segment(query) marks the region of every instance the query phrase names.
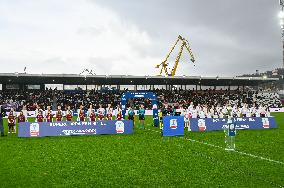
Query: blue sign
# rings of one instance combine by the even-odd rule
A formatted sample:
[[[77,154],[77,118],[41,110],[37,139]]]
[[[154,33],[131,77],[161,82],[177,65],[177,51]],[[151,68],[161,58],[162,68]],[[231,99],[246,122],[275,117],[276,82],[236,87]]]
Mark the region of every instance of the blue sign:
[[[18,137],[34,137],[57,136],[61,136],[84,135],[91,135],[114,134],[133,134],[133,121],[129,120],[115,121],[117,120],[103,120],[105,121],[87,122],[66,122],[68,121],[62,122],[40,122],[42,123],[37,122],[31,123],[33,122],[27,122],[19,123]]]
[[[227,124],[228,122],[228,136],[236,136],[236,125],[234,121],[235,120],[229,119],[231,120],[228,120]]]
[[[151,92],[125,92],[121,97],[121,106],[123,118],[125,118],[126,108],[126,104],[128,99],[137,98],[147,98],[152,99],[151,101],[152,105],[153,115],[154,126],[158,127],[159,124],[158,111],[157,97],[155,93]]]
[[[229,124],[226,122],[229,120],[222,118],[191,118],[190,120],[190,124],[188,130],[191,131],[197,131],[201,132],[208,131],[222,130],[227,129],[229,128]],[[277,128],[276,124],[275,119],[274,117],[252,117],[250,118],[232,118],[235,125],[235,129],[237,130],[246,129],[262,129]]]
[[[163,116],[163,136],[184,136],[184,117],[182,116]]]

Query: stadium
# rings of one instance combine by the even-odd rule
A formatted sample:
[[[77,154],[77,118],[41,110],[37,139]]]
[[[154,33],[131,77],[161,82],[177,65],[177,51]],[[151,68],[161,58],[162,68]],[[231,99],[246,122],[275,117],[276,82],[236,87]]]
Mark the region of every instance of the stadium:
[[[253,56],[262,56],[249,63],[241,63],[243,57],[238,56],[236,62],[232,59],[236,56],[229,53],[231,60],[226,60],[228,68],[221,59],[226,56],[226,50],[233,40],[229,42],[220,41],[216,33],[212,36],[208,35],[208,39],[214,41],[212,49],[203,48],[207,53],[196,53],[198,47],[202,49],[193,38],[195,48],[187,39],[188,35],[179,36],[164,59],[153,65],[150,56],[156,57],[161,52],[150,52],[146,50],[149,46],[145,32],[141,34],[129,34],[130,38],[137,35],[146,41],[130,40],[135,43],[129,50],[121,40],[113,41],[112,45],[119,45],[123,49],[115,62],[121,65],[117,70],[111,61],[112,51],[109,47],[108,39],[104,37],[96,52],[104,54],[103,47],[107,46],[107,61],[100,60],[102,64],[90,63],[99,69],[88,68],[80,59],[90,52],[79,49],[81,45],[76,46],[81,55],[65,46],[61,46],[53,51],[47,47],[54,41],[47,39],[44,44],[36,43],[35,49],[27,42],[27,48],[31,48],[32,56],[27,55],[25,49],[12,45],[13,52],[9,51],[9,42],[0,58],[0,187],[284,187],[284,70],[278,62],[280,55],[271,51],[281,51],[277,45],[271,45],[271,50],[261,51],[258,47]],[[81,17],[83,24],[92,24],[87,20],[99,16],[105,16],[105,22],[94,22],[99,25],[94,29],[78,30],[77,35],[84,34],[83,43],[89,44],[100,28],[115,24],[118,18],[126,22],[132,15],[137,23],[144,23],[141,15],[136,18],[131,13],[129,7],[139,15],[140,8],[152,14],[152,10],[132,2],[124,8],[124,3],[110,2],[105,4],[99,1],[68,2],[32,2],[26,4],[19,2],[25,9],[38,8],[44,12],[39,14],[59,13],[58,21],[63,16],[72,18],[75,25],[74,15]],[[41,31],[32,20],[28,12],[24,12],[24,18],[12,16],[0,8],[0,14],[5,22],[0,21],[8,31],[11,24],[18,24],[27,16],[30,29],[36,33]],[[76,63],[68,56],[67,61],[57,58],[55,63],[50,60],[34,64],[33,60],[55,52],[59,54],[73,54]],[[137,54],[131,50],[137,47],[139,53],[149,52],[138,64],[133,63],[132,57],[124,57],[124,50],[128,49],[127,54]],[[43,27],[45,33],[50,23],[53,30],[48,34],[59,33],[69,27],[64,25],[57,30],[50,22],[56,19],[52,14]],[[262,3],[263,12],[275,13],[279,4]],[[282,33],[284,21],[284,2],[280,1],[280,17]],[[182,5],[190,7],[202,7],[207,5],[197,3],[180,1]],[[74,37],[71,32],[56,39],[63,43]],[[250,61],[250,47],[254,46],[248,42],[247,47],[242,53]],[[123,41],[123,24],[111,32],[118,33]],[[244,8],[241,2],[230,3],[239,10]],[[220,57],[210,54],[215,47],[220,52]],[[261,64],[261,58],[266,57],[271,64]],[[12,3],[0,3],[8,7],[18,8]],[[10,33],[1,30],[11,43]],[[127,27],[127,31],[136,32],[137,27]],[[203,30],[191,34],[197,39]],[[220,0],[216,3],[225,8],[224,1]],[[216,24],[225,16],[220,12],[220,20],[216,19]],[[235,43],[229,48],[238,51]],[[145,1],[145,6],[156,5]],[[272,39],[279,35],[267,34]],[[220,27],[223,36],[226,27]],[[177,7],[166,3],[164,7]],[[194,27],[202,23],[201,17]],[[179,25],[178,30],[186,29]],[[21,72],[19,67],[25,67]],[[129,17],[123,18],[124,13]],[[31,62],[26,61],[27,56]],[[12,31],[11,36],[16,36]],[[112,13],[112,9],[118,12]],[[209,59],[204,58],[211,55]]]

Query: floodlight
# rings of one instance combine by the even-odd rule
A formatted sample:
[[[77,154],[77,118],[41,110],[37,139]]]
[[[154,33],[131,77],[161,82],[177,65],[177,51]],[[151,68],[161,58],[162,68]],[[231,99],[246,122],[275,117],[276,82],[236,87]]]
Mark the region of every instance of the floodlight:
[[[281,27],[284,26],[284,20],[281,19],[280,21],[280,25]]]
[[[265,75],[264,74],[263,79],[267,79],[267,75]]]
[[[281,10],[278,15],[279,18],[282,19],[284,18],[284,12]]]

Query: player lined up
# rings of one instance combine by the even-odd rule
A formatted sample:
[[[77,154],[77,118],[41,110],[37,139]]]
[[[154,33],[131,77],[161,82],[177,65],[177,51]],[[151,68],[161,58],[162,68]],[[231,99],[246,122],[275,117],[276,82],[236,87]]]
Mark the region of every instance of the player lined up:
[[[122,120],[122,112],[119,106],[114,110],[113,109],[110,105],[109,105],[107,109],[102,108],[101,104],[99,109],[95,110],[91,104],[87,112],[82,108],[85,108],[81,105],[77,112],[77,121],[83,121],[112,120],[113,118],[114,113],[115,115],[115,119],[118,120]],[[56,122],[57,121],[63,121],[64,116],[67,122],[68,121],[73,121],[74,117],[73,112],[69,106],[65,113],[62,111],[60,106],[58,106],[58,108],[55,114],[54,115],[49,106],[47,109],[44,116],[43,111],[39,109],[36,113],[36,122],[52,122],[55,117]]]
[[[261,105],[257,106],[254,104],[250,106],[249,105],[245,103],[240,105],[241,106],[227,104],[223,106],[219,105],[210,107],[206,105],[201,105],[199,104],[195,106],[192,101],[188,107],[189,108],[183,108],[185,107],[181,106],[178,108],[171,108],[166,105],[161,109],[163,116],[170,115],[176,115],[187,116],[193,118],[227,118],[228,116],[235,117],[268,117],[270,116],[270,112],[268,107],[267,106],[263,106]]]
[[[112,120],[114,119],[119,120],[123,120],[122,111],[118,105],[114,111],[110,104],[106,109],[100,105],[99,109],[95,110],[91,104],[86,114],[82,104],[77,112],[77,121],[91,121]],[[51,109],[49,105],[46,111],[44,111],[38,107],[35,111],[35,122],[53,122],[54,118],[56,122],[63,121],[65,116],[66,121],[73,121],[74,117],[73,112],[69,106],[65,114],[61,109],[60,105],[55,113]],[[15,126],[18,119],[18,123],[29,121],[27,117],[29,115],[25,109],[22,110],[18,116],[12,108],[9,113],[8,118],[9,133],[15,133],[16,131]],[[139,121],[138,128],[144,129],[145,112],[144,105],[141,105],[139,111],[138,109]],[[128,112],[128,120],[134,120],[135,113],[133,108],[129,107]]]
[[[90,107],[87,112],[86,114],[84,109],[83,111],[83,107],[82,104],[78,110],[77,122],[78,121],[89,121],[106,120],[110,120],[114,119],[118,120],[122,120],[122,111],[119,106],[114,110],[113,109],[110,104],[105,110],[100,104],[100,108],[96,111],[90,104]],[[47,111],[44,111],[38,106],[36,110],[35,111],[35,122],[53,122],[54,120],[58,122],[63,121],[65,116],[66,121],[73,121],[74,117],[73,112],[70,108],[70,105],[68,108],[66,112],[65,113],[61,110],[61,106],[58,106],[58,110],[54,113],[51,109],[49,105],[46,110]],[[28,122],[28,118],[27,118],[29,114],[25,108],[23,108],[23,110],[17,116],[17,113],[12,108],[8,115],[8,125],[9,129],[8,133],[15,133],[16,131],[16,123],[27,122]],[[115,118],[113,118],[114,113],[115,114]]]

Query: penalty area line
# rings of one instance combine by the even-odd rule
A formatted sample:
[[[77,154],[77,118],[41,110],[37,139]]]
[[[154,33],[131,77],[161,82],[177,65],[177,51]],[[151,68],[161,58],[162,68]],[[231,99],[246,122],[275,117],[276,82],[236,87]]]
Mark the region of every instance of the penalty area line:
[[[241,155],[248,156],[254,158],[271,162],[284,165],[284,162],[271,159],[260,156],[255,155],[248,153],[243,152],[235,150],[230,151],[233,152],[237,153]],[[182,138],[189,141],[198,143],[213,147],[221,149],[225,149],[224,150],[226,149],[223,147],[212,144],[205,142],[192,139],[183,137],[178,137],[181,138]],[[154,132],[156,132],[160,133],[161,132],[156,130],[150,129],[146,129]]]

